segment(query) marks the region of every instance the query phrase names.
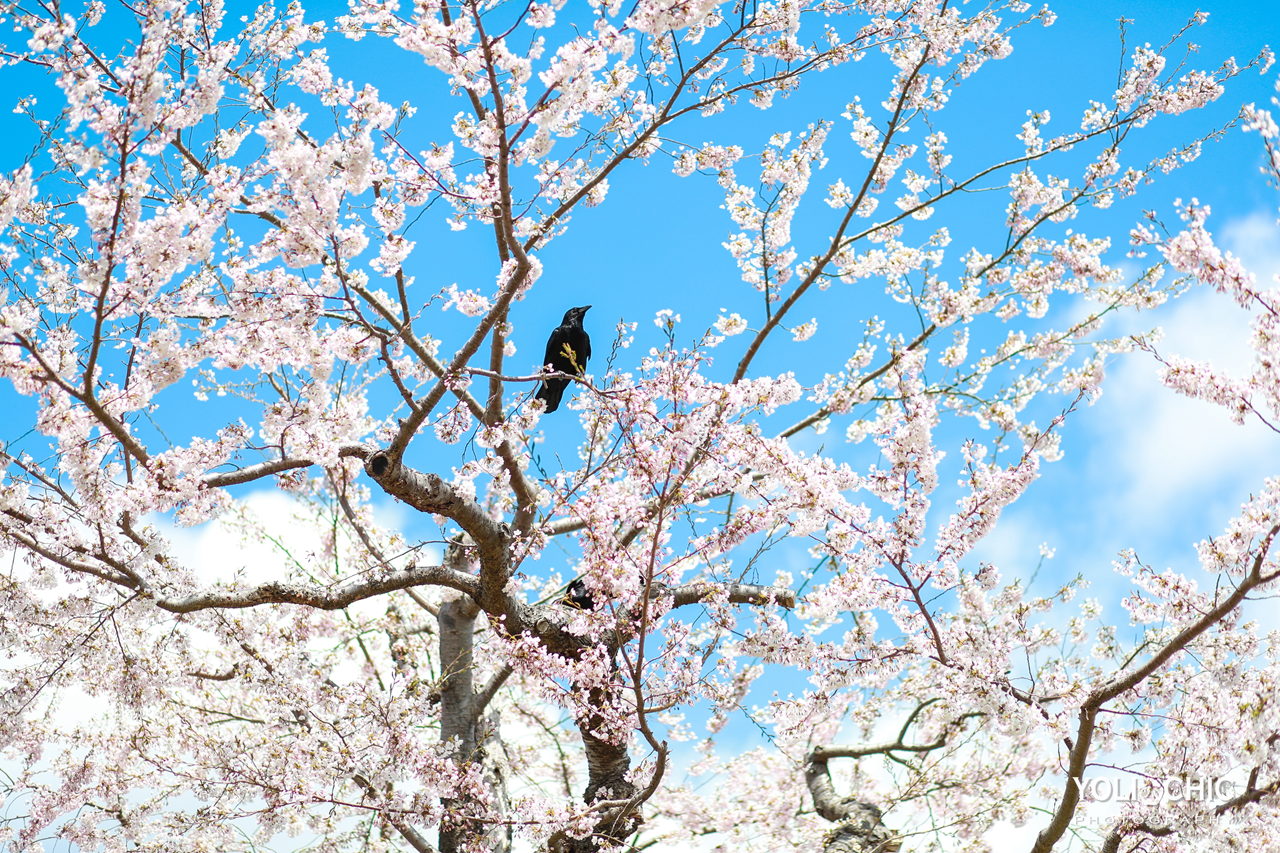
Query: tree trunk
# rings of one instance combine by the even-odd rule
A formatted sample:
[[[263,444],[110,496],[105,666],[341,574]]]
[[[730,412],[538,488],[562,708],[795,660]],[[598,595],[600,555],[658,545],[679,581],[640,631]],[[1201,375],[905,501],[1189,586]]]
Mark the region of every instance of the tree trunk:
[[[578,719],[578,727],[583,740],[589,775],[584,797],[585,803],[616,802],[620,805],[602,809],[590,836],[582,838],[557,837],[549,846],[552,853],[596,853],[599,849],[623,844],[636,830],[640,823],[638,811],[624,804],[636,795],[636,787],[626,778],[631,766],[626,740],[616,744],[603,735],[607,731],[604,713],[593,711]],[[604,709],[610,707],[614,701],[613,685],[590,689],[588,704],[591,709]]]
[[[508,815],[505,763],[496,712],[481,726],[478,718],[483,709],[477,707],[473,678],[473,649],[475,620],[481,610],[469,596],[461,594],[444,602],[439,609],[441,681],[441,739],[454,744],[453,758],[459,764],[481,763],[492,806],[487,809],[470,797],[445,799],[445,816],[439,828],[439,848],[442,853],[461,853],[483,838],[479,846],[490,853],[508,853],[512,843],[512,826],[504,822]]]

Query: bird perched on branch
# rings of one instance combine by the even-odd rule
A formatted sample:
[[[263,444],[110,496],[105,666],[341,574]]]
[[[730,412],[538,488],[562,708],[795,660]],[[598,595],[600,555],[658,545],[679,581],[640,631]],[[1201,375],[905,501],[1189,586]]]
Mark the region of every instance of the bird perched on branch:
[[[561,601],[562,604],[583,610],[594,610],[594,602],[583,580],[579,578],[573,581],[568,587],[565,595]]]
[[[568,309],[561,323],[551,334],[547,344],[543,362],[557,372],[581,376],[591,355],[590,339],[583,327],[583,318],[591,305]],[[565,389],[571,381],[567,378],[549,378],[544,381],[534,397],[546,404],[545,413],[554,412],[558,407]]]
[[[582,610],[594,610],[596,605],[594,600],[583,578],[579,577],[570,583],[566,589],[564,596],[560,600],[560,604]],[[655,578],[650,583],[652,593],[663,594],[667,587]],[[638,576],[639,587],[643,596],[646,585],[646,576],[644,572],[640,572]]]

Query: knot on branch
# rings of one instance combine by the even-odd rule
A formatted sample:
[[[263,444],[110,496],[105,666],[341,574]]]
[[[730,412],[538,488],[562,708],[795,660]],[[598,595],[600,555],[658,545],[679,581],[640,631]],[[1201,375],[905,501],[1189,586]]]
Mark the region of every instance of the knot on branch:
[[[376,479],[380,478],[387,473],[391,465],[391,461],[388,455],[383,451],[379,451],[371,456],[366,462],[366,469],[371,476]]]
[[[442,514],[455,518],[460,507],[454,505],[467,502],[457,500],[450,486],[437,475],[417,471],[405,465],[388,451],[380,450],[368,456],[364,466],[366,473],[376,481],[385,492],[421,511]]]

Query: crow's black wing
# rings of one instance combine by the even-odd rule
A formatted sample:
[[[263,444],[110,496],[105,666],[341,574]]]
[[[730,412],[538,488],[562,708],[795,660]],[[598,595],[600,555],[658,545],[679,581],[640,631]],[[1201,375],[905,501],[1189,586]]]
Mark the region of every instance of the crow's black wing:
[[[581,375],[590,355],[590,345],[585,333],[579,325],[575,327],[567,324],[563,324],[554,330],[548,342],[546,363],[551,364],[557,371],[574,375]],[[571,352],[572,356],[566,350]]]
[[[543,361],[543,365],[551,365],[557,371],[571,373],[572,368],[568,360],[563,353],[564,345],[569,342],[570,335],[565,326],[561,324],[552,331],[547,343]]]
[[[558,372],[572,373],[573,369],[570,361],[563,353],[565,343],[569,341],[569,334],[563,324],[553,330],[548,340],[544,356],[543,365],[550,365],[552,369]],[[545,413],[554,412],[558,407],[569,380],[561,378],[552,378],[543,381],[535,397],[546,404]]]
[[[579,578],[573,581],[567,588],[565,596],[561,600],[562,604],[584,610],[594,610],[594,602],[583,580]]]

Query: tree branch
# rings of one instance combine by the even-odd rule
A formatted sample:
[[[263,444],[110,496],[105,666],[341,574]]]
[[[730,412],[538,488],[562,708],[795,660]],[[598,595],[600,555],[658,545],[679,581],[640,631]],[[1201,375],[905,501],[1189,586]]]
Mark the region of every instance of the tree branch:
[[[206,592],[179,598],[153,596],[156,606],[168,612],[188,613],[209,609],[240,609],[275,603],[288,603],[328,610],[342,609],[357,601],[409,587],[431,584],[448,587],[474,596],[479,589],[475,577],[440,566],[413,566],[379,577],[348,581],[331,589],[289,583],[273,582],[240,591]]]
[[[718,594],[718,591],[727,587],[729,603],[763,605],[771,601],[786,609],[793,609],[796,605],[796,593],[788,588],[740,583],[724,583],[694,582],[669,590],[674,597],[673,608],[699,603]]]
[[[1067,830],[1080,797],[1080,781],[1083,776],[1097,716],[1103,705],[1136,686],[1156,671],[1194,639],[1235,610],[1251,589],[1275,579],[1275,575],[1262,576],[1261,567],[1280,527],[1278,523],[1270,529],[1262,542],[1248,574],[1227,598],[1179,633],[1144,664],[1123,677],[1117,674],[1090,693],[1080,708],[1078,727],[1074,743],[1067,741],[1070,750],[1067,771],[1068,777],[1058,806],[1048,826],[1040,832],[1031,853],[1049,853]]]

